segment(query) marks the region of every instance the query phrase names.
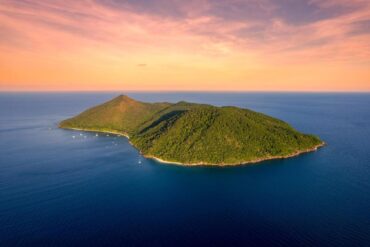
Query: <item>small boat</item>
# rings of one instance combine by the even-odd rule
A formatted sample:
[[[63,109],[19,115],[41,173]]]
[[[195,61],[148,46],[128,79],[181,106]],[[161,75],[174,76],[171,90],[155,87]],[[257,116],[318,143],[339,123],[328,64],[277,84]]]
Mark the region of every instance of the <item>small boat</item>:
[[[98,134],[97,134],[94,136],[98,137]]]
[[[72,138],[75,139],[75,136],[73,134]]]
[[[140,165],[142,163],[140,159],[138,162]]]

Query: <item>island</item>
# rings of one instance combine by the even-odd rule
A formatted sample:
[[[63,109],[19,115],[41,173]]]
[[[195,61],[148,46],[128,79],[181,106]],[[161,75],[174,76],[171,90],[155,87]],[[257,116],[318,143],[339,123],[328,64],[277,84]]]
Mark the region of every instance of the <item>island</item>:
[[[239,165],[259,162],[265,160],[287,158],[315,150],[326,144],[316,136],[300,133],[284,121],[247,109],[230,106],[217,107],[212,105],[191,103],[183,101],[176,103],[148,103],[135,100],[125,95],[121,95],[111,100],[89,109],[72,118],[60,122],[59,127],[66,129],[111,133],[126,136],[132,145],[137,148],[144,157],[151,158],[161,162],[182,165],[205,165],[216,166]]]

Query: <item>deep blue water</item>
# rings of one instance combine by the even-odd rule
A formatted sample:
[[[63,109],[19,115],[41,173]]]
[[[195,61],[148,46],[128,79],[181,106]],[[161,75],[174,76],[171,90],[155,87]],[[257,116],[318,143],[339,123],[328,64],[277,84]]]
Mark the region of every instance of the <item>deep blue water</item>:
[[[27,94],[15,93],[1,93],[0,101],[0,246],[221,246],[370,246],[370,94],[337,94],[207,93],[128,93],[132,97],[146,101],[176,101],[183,100],[220,105],[232,105],[250,108],[285,120],[301,131],[318,135],[329,144],[316,152],[289,159],[264,162],[260,164],[226,168],[202,167],[192,168],[166,165],[142,158],[125,138],[64,130],[56,128],[58,121],[76,114],[88,107],[106,101],[118,93]]]

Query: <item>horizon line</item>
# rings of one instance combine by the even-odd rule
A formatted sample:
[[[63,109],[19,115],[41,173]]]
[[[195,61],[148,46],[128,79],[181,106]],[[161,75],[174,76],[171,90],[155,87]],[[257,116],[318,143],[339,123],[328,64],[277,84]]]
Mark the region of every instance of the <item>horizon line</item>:
[[[370,93],[370,91],[365,90],[359,91],[361,90],[0,90],[0,93],[126,93],[124,92],[131,93],[339,93],[337,94],[344,93],[357,93],[361,94],[361,93],[365,94]]]

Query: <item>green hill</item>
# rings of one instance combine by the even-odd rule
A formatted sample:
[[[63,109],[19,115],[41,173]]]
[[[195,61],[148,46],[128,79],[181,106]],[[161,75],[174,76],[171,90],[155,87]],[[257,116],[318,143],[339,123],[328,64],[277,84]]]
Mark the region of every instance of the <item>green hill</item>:
[[[93,107],[70,119],[65,120],[60,123],[60,127],[65,128],[70,128],[90,130],[96,131],[119,132],[128,135],[132,134],[142,123],[153,117],[154,114],[170,106],[170,103],[157,103],[153,104],[136,101],[124,95],[121,95],[103,104]]]
[[[65,120],[60,123],[60,128],[119,133],[128,135],[132,144],[141,151],[144,156],[155,158],[172,163],[215,165],[230,165],[261,161],[268,159],[288,157],[301,153],[315,150],[324,144],[318,137],[300,133],[285,122],[251,110],[234,107],[221,107],[183,102],[179,102],[175,104],[165,103],[146,103],[137,101],[126,96],[119,96],[110,101],[90,109],[70,119]]]

